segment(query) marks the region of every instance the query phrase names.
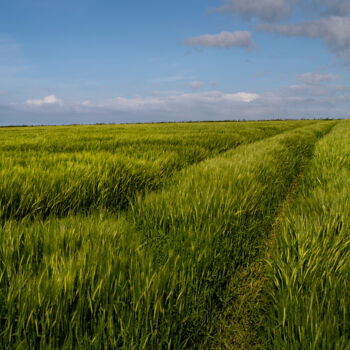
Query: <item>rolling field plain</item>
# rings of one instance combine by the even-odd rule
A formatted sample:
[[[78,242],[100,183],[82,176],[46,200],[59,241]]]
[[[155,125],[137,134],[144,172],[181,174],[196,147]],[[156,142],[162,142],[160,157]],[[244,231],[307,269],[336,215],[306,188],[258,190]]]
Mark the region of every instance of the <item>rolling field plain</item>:
[[[199,123],[0,128],[0,348],[8,349],[350,349],[350,120],[325,121],[230,122]]]

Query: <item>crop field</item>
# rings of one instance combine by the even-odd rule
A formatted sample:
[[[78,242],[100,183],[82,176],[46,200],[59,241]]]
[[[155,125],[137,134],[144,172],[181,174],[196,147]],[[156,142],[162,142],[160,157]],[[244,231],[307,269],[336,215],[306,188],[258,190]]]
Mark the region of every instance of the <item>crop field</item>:
[[[350,120],[300,120],[295,121],[239,122],[215,122],[199,123],[0,128],[0,348],[7,349],[325,349],[350,349]]]

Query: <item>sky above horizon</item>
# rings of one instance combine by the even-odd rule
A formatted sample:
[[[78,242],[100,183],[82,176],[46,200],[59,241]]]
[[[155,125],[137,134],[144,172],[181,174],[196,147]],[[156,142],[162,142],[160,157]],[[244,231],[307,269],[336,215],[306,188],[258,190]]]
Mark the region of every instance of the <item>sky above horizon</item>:
[[[48,0],[0,0],[0,125],[13,125],[148,122],[167,121],[301,118],[350,117],[350,0],[180,0],[176,1]]]

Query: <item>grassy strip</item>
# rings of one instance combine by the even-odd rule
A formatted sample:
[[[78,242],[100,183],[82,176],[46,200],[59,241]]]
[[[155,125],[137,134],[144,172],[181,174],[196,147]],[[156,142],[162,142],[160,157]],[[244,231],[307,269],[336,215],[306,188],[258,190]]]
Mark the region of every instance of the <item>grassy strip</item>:
[[[45,218],[50,215],[64,216],[74,213],[87,213],[102,208],[117,211],[127,207],[134,199],[137,193],[158,189],[166,180],[179,170],[242,144],[246,144],[311,122],[287,122],[266,123],[218,123],[189,125],[187,129],[174,125],[114,127],[70,127],[62,128],[13,128],[0,130],[0,219]]]
[[[349,316],[350,304],[350,215],[350,121],[344,121],[337,124],[331,133],[317,143],[314,157],[302,181],[300,191],[295,201],[290,204],[283,222],[279,228],[272,254],[269,259],[269,282],[266,289],[268,298],[269,322],[265,325],[268,336],[268,349],[350,349],[350,320]]]
[[[29,225],[7,222],[1,230],[0,248],[1,274],[0,321],[2,326],[1,341],[3,347],[47,349],[96,348],[150,349],[165,348],[174,349],[207,347],[208,335],[215,324],[214,320],[228,296],[228,284],[235,271],[255,258],[272,224],[275,211],[283,200],[304,158],[309,156],[316,140],[328,130],[332,124],[322,122],[230,151],[221,156],[186,169],[173,179],[173,184],[159,193],[138,198],[131,211],[117,219],[102,219],[95,215],[88,218],[74,217],[61,220],[54,219]]]
[[[300,169],[299,173],[295,178],[286,197],[277,210],[271,230],[255,259],[249,264],[240,268],[230,281],[230,298],[224,306],[223,311],[214,334],[210,349],[234,349],[251,350],[266,349],[266,329],[263,328],[266,321],[266,305],[264,297],[267,280],[267,271],[266,260],[269,256],[271,248],[276,232],[285,216],[285,212],[289,204],[294,199],[304,169],[310,158],[306,157]]]

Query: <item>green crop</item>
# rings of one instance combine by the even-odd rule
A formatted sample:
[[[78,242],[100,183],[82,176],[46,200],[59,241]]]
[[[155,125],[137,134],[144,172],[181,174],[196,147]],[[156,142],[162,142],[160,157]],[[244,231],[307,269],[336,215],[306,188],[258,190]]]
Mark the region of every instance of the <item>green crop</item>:
[[[219,315],[229,299],[229,285],[238,270],[254,261],[269,235],[278,211],[306,160],[311,159],[316,142],[334,126],[335,122],[297,122],[235,123],[204,123],[183,125],[99,127],[68,127],[72,137],[68,143],[62,143],[66,136],[63,128],[47,128],[11,130],[12,135],[1,134],[2,160],[2,178],[8,182],[1,189],[3,223],[0,229],[0,343],[3,348],[34,349],[161,349],[209,348]],[[111,190],[117,181],[114,173],[130,181],[130,187],[123,183],[117,195]],[[38,133],[38,141],[30,137],[35,129]],[[29,133],[19,142],[17,133]],[[339,122],[331,136],[343,128]],[[129,205],[119,206],[126,197]],[[125,159],[124,169],[118,159]]]
[[[76,213],[87,214],[95,210],[104,209],[115,211],[128,207],[138,193],[156,190],[175,172],[207,158],[215,156],[239,145],[253,142],[298,126],[313,123],[307,121],[297,122],[209,123],[108,126],[41,127],[0,129],[0,219],[46,218],[50,216],[64,216]]]
[[[268,260],[269,267],[268,272],[269,282],[266,287],[268,311],[270,310],[265,327],[268,338],[268,349],[350,349],[350,201],[350,122],[344,121],[338,123],[330,133],[316,144],[314,156],[301,181],[300,188],[296,197],[290,204],[277,232],[271,254]]]

